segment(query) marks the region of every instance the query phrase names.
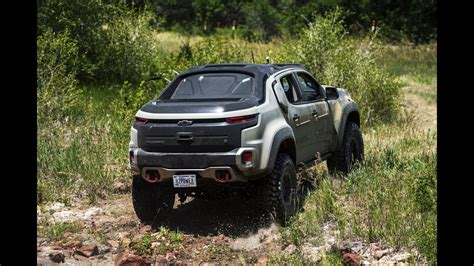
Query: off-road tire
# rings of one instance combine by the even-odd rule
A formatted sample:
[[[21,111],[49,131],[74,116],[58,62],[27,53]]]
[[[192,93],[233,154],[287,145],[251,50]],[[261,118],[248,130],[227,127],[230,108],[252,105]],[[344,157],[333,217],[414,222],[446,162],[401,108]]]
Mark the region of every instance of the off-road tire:
[[[173,208],[175,194],[172,189],[161,186],[157,184],[152,184],[148,183],[139,175],[133,176],[132,189],[133,206],[136,214],[142,223],[157,226],[165,222],[170,210]]]
[[[355,164],[363,162],[364,154],[364,145],[362,135],[358,125],[352,122],[348,122],[345,129],[344,134],[343,141],[340,149],[335,152],[327,161],[327,165],[329,173],[333,175],[338,172],[342,173],[343,175],[347,175],[353,168]]]
[[[268,206],[271,213],[274,218],[280,225],[285,226],[290,218],[296,211],[298,207],[296,170],[293,162],[287,154],[282,153],[278,154],[272,173],[265,179],[264,201],[267,206]]]

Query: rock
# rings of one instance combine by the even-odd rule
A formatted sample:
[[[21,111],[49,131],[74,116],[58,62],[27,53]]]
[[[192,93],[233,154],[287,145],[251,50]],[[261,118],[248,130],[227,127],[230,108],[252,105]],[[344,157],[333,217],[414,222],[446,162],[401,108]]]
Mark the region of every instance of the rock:
[[[369,261],[366,260],[362,261],[361,260],[361,265],[371,265],[373,264]]]
[[[118,232],[116,235],[118,239],[122,239],[129,236],[131,234],[128,232]]]
[[[358,241],[359,242],[352,242],[350,245],[350,249],[352,253],[357,253],[355,254],[361,253],[362,249],[364,248],[363,243]]]
[[[85,211],[81,218],[83,220],[90,220],[91,217],[99,215],[103,213],[103,210],[101,208],[97,207],[92,207]]]
[[[66,258],[68,258],[72,256],[73,255],[73,251],[71,250],[63,250],[63,253]]]
[[[118,192],[125,193],[129,191],[130,190],[130,186],[126,183],[124,182],[118,181],[113,184],[113,189]]]
[[[312,246],[306,243],[305,243],[302,248],[301,252],[303,257],[306,261],[315,262],[319,262],[322,258],[322,251],[321,253],[322,247],[318,247]]]
[[[159,247],[160,243],[158,242],[152,242],[151,245],[151,249],[154,250],[155,248]]]
[[[55,242],[50,245],[50,249],[55,250],[62,250],[63,248],[60,243],[56,242]]]
[[[141,257],[127,251],[121,253],[116,256],[114,261],[116,266],[121,265],[148,266],[152,265],[149,263],[144,259]]]
[[[370,249],[375,250],[381,249],[380,248],[380,243],[370,243],[369,246]]]
[[[74,235],[72,234],[74,233],[67,231],[69,232],[65,232],[63,235],[63,238],[68,238]]]
[[[113,248],[117,248],[119,245],[119,243],[117,241],[113,240],[109,240],[107,241],[109,245]]]
[[[131,241],[133,243],[140,243],[143,238],[143,235],[139,234],[138,234],[134,236]]]
[[[49,265],[52,263],[46,258],[37,257],[37,265],[40,266],[45,265]]]
[[[296,246],[292,244],[289,245],[282,251],[288,255],[292,255],[296,250]]]
[[[49,256],[50,260],[56,263],[62,263],[60,262],[64,263],[65,262],[64,259],[65,257],[63,253],[61,252],[53,252],[55,253],[50,253]]]
[[[123,238],[121,244],[122,247],[127,248],[130,246],[131,242],[132,241],[128,238]]]
[[[76,260],[81,261],[87,261],[90,260],[86,257],[79,254],[74,254],[73,256]]]
[[[177,260],[175,259],[177,258],[176,255],[178,255],[174,252],[169,252],[165,255],[167,256],[165,257],[167,261]]]
[[[168,265],[168,260],[163,256],[157,256],[155,259],[155,265]],[[198,263],[197,265],[199,265]]]
[[[101,244],[98,244],[99,254],[103,254],[111,251],[110,250],[111,248],[109,246]]]
[[[259,257],[256,264],[258,266],[263,266],[267,265],[268,261],[268,257],[266,256],[261,256],[263,257]]]
[[[65,248],[70,248],[68,249],[74,248],[78,248],[82,247],[82,242],[77,240],[73,240],[69,241],[65,244],[62,246]]]
[[[352,253],[344,253],[342,258],[342,262],[345,264],[352,264],[359,265],[361,260],[361,257],[359,255]]]
[[[47,210],[56,212],[61,210],[65,208],[65,205],[62,203],[56,202],[51,205],[46,207],[45,209]]]
[[[60,211],[53,213],[53,219],[57,222],[72,222],[76,220],[77,219],[74,212],[73,211],[65,210],[64,211]]]
[[[146,225],[142,227],[141,227],[139,231],[139,232],[143,234],[151,231],[151,229],[152,229],[150,225]]]
[[[384,256],[390,253],[391,250],[389,249],[385,249],[383,250],[379,250],[375,251],[373,255],[375,259],[379,260],[380,259]]]
[[[76,251],[79,255],[84,255],[82,256],[89,257],[94,256],[99,254],[99,250],[96,244],[89,244],[91,245],[87,245],[83,246]]]
[[[404,262],[410,259],[411,258],[411,254],[406,252],[405,253],[397,254],[391,257],[391,260],[398,262]]]

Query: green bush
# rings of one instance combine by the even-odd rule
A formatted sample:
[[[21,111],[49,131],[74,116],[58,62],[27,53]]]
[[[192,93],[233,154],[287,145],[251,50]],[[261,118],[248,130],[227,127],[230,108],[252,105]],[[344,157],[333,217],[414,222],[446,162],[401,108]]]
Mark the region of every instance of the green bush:
[[[317,16],[314,22],[309,24],[308,28],[304,29],[297,41],[287,45],[285,51],[276,59],[282,63],[295,62],[303,63],[310,72],[322,83],[348,89],[360,108],[363,123],[387,122],[395,119],[399,108],[399,93],[400,84],[394,77],[387,73],[377,65],[376,60],[380,54],[375,36],[370,36],[364,40],[350,38],[343,25],[343,16],[341,10],[337,9],[323,16]]]
[[[77,97],[79,92],[77,89],[77,80],[75,79],[76,69],[75,67],[78,59],[78,54],[77,43],[69,37],[68,32],[57,34],[49,30],[37,39],[37,107],[38,123],[40,124],[57,119],[61,119],[68,115],[77,102]]]
[[[38,9],[38,36],[42,36],[45,32],[52,31],[57,33],[70,32],[70,37],[76,41],[79,56],[78,64],[78,78],[81,82],[110,83],[122,83],[126,80],[137,83],[151,72],[153,64],[160,52],[159,48],[153,43],[153,29],[151,25],[155,22],[154,14],[148,8],[138,9],[128,6],[121,2],[113,3],[97,0],[88,1],[83,0],[71,1],[48,0],[39,2]]]
[[[246,47],[242,43],[234,41],[227,39],[222,36],[215,37],[209,37],[198,43],[192,48],[192,58],[189,63],[189,66],[196,65],[214,64],[221,63],[235,63],[248,61],[248,56],[250,55],[247,51]]]

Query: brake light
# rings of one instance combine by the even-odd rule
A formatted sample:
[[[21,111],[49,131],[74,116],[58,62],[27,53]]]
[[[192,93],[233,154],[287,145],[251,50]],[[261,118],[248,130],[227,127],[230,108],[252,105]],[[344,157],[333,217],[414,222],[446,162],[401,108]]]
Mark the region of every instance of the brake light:
[[[256,115],[249,115],[247,116],[240,116],[228,118],[226,118],[226,122],[232,124],[239,123],[255,119]]]
[[[147,119],[139,117],[135,117],[135,121],[138,123],[142,124],[146,124],[148,121]]]
[[[248,151],[244,152],[243,151],[242,157],[243,163],[246,164],[251,164],[252,162],[252,152]]]

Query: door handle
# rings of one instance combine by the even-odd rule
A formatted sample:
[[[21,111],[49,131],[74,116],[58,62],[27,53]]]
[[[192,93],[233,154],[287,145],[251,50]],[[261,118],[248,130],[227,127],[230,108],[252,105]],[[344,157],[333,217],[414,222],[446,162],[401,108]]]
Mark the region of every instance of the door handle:
[[[314,117],[318,117],[318,112],[315,110],[312,111],[312,116]]]
[[[299,120],[300,116],[299,118],[298,114],[294,114],[293,119],[295,122],[299,121]]]

